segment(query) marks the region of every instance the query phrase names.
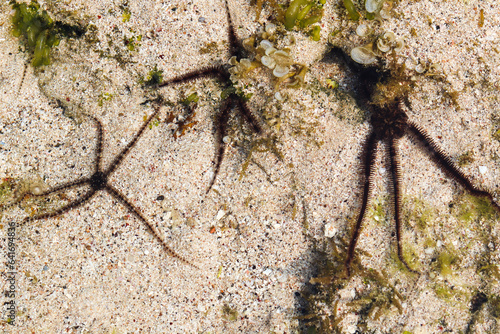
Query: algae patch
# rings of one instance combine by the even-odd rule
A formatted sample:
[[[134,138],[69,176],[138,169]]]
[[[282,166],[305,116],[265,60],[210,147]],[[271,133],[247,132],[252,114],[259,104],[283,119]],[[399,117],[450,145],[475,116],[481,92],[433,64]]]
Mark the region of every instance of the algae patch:
[[[72,25],[59,21],[55,21],[51,18],[46,10],[41,10],[37,1],[33,1],[28,5],[25,3],[18,3],[15,1],[11,1],[11,5],[14,12],[12,19],[12,34],[16,37],[22,37],[27,51],[30,53],[32,66],[37,67],[50,64],[50,53],[52,48],[58,46],[62,38],[77,38],[82,36],[86,33],[86,28],[78,25]]]

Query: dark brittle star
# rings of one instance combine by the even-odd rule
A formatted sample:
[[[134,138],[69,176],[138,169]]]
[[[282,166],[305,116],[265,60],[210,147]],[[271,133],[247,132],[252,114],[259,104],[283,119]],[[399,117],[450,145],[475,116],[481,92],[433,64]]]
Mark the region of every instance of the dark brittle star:
[[[121,203],[141,221],[161,244],[168,254],[184,263],[197,268],[199,268],[183,257],[177,254],[167,243],[158,230],[144,215],[141,210],[131,203],[119,190],[109,183],[109,179],[141,137],[145,130],[154,118],[158,116],[160,109],[161,99],[152,101],[154,112],[146,121],[132,139],[111,162],[107,168],[103,168],[102,161],[103,132],[101,123],[96,117],[89,115],[85,115],[93,121],[97,130],[97,142],[92,175],[70,182],[66,183],[44,191],[37,192],[29,191],[20,195],[12,202],[0,207],[0,212],[21,203],[24,199],[31,197],[40,198],[82,186],[87,186],[90,188],[84,195],[53,211],[33,215],[25,218],[21,224],[22,225],[35,220],[58,217],[73,209],[80,207],[88,203],[98,192],[102,191],[106,192]]]
[[[357,73],[358,87],[356,93],[356,102],[361,108],[370,111],[370,119],[371,129],[362,145],[360,175],[361,173],[363,191],[361,207],[349,243],[345,265],[347,275],[350,276],[352,263],[356,246],[369,204],[373,186],[375,159],[379,142],[385,144],[386,153],[389,158],[389,180],[391,184],[392,202],[394,213],[398,258],[410,272],[417,273],[408,264],[403,257],[401,241],[402,216],[400,159],[398,149],[398,142],[402,137],[407,136],[419,144],[421,148],[442,171],[461,185],[472,195],[488,200],[494,209],[500,213],[500,206],[491,192],[474,185],[472,179],[457,167],[453,160],[427,133],[424,129],[408,117],[403,107],[411,108],[405,91],[398,91],[403,79],[389,70],[382,70],[376,67],[364,67],[355,63],[340,49],[334,48],[331,55],[341,63],[346,64],[353,73]]]
[[[204,78],[214,78],[219,79],[223,86],[223,94],[226,95],[221,103],[214,120],[216,146],[214,162],[214,172],[207,188],[207,194],[214,184],[220,169],[225,150],[224,138],[226,135],[230,111],[236,108],[254,133],[259,134],[263,132],[260,122],[250,110],[244,97],[237,93],[230,78],[231,76],[227,66],[221,64],[198,69],[167,80],[160,84],[159,87],[164,87],[193,81]],[[229,52],[231,56],[235,56],[238,60],[242,58],[242,52],[243,48],[235,33],[227,1],[225,1],[228,25],[228,30]]]

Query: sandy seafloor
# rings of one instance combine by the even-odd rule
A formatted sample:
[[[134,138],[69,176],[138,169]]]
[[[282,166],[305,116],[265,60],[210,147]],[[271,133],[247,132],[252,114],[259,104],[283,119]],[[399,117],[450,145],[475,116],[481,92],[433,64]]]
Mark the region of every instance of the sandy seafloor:
[[[349,279],[340,279],[342,264],[326,249],[326,258],[317,252],[330,242],[340,247],[348,239],[360,205],[362,193],[358,173],[362,143],[369,130],[369,121],[359,121],[360,111],[347,93],[352,85],[350,74],[337,65],[320,62],[330,41],[348,50],[372,40],[354,35],[357,24],[347,19],[339,1],[326,1],[320,42],[312,42],[303,32],[292,32],[297,41],[291,50],[295,62],[309,65],[305,89],[281,89],[285,102],[275,100],[270,72],[259,68],[246,80],[254,94],[249,105],[256,114],[273,113],[281,126],[265,125],[267,135],[274,133],[284,160],[280,161],[270,152],[254,152],[245,177],[238,179],[248,153],[248,131],[235,116],[231,122],[227,151],[213,191],[204,193],[211,176],[214,151],[213,120],[220,101],[221,88],[211,79],[150,91],[142,89],[137,81],[156,65],[166,79],[211,64],[224,64],[228,61],[226,12],[223,1],[129,1],[130,21],[122,22],[122,3],[67,0],[41,2],[54,15],[64,19],[66,13],[96,26],[99,43],[63,41],[52,54],[53,63],[42,72],[29,66],[22,81],[27,55],[19,50],[19,41],[10,35],[10,7],[5,0],[0,7],[0,178],[49,188],[91,174],[97,137],[94,124],[83,116],[80,124],[65,116],[55,102],[61,99],[69,110],[98,117],[104,128],[103,160],[105,167],[129,141],[154,109],[140,103],[157,93],[177,106],[161,108],[160,121],[181,110],[180,100],[195,91],[200,97],[193,127],[175,141],[172,135],[173,125],[162,122],[147,131],[109,180],[157,226],[174,250],[200,268],[196,269],[168,256],[139,220],[111,196],[101,191],[88,203],[55,218],[35,221],[16,229],[17,317],[15,326],[7,325],[4,306],[0,333],[280,333],[303,332],[330,319],[325,332],[358,333],[498,333],[500,312],[498,272],[500,239],[497,217],[473,217],[465,222],[458,207],[465,190],[439,170],[417,146],[404,137],[400,142],[403,200],[405,207],[404,247],[416,253],[413,264],[420,272],[419,276],[404,271],[394,259],[395,244],[393,220],[389,207],[384,148],[379,147],[371,208],[356,249],[366,273],[357,272]],[[462,169],[476,184],[500,195],[500,142],[493,137],[500,121],[500,3],[496,1],[439,1],[421,0],[395,3],[392,17],[379,24],[367,22],[379,32],[392,31],[407,44],[398,57],[398,64],[406,63],[416,83],[409,94],[412,110],[407,112],[455,161],[465,152],[473,152],[473,161]],[[261,30],[272,12],[266,7],[258,23],[248,0],[229,0],[229,6],[239,38],[246,38]],[[1,270],[5,272],[7,223],[19,221],[47,202],[27,199],[20,205],[1,212]],[[438,64],[433,73],[419,74],[412,70],[416,63]],[[123,37],[143,35],[135,51],[127,50]],[[445,271],[438,265],[441,254],[452,254],[454,259]],[[109,55],[120,55],[126,61],[122,66],[113,58],[98,56],[111,43]],[[419,231],[415,227],[422,211],[429,217]],[[327,88],[327,78],[340,82],[338,92]],[[333,279],[325,277],[325,263],[334,264]],[[382,274],[384,281],[366,278],[368,270]],[[480,10],[484,12],[484,25],[479,28]],[[5,280],[0,280],[2,292],[8,288]],[[77,192],[67,192],[67,198],[75,198]]]

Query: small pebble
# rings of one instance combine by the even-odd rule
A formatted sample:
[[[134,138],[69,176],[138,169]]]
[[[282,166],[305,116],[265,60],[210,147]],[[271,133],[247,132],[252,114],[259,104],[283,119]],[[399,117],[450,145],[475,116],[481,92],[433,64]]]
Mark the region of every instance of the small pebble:
[[[325,237],[329,238],[333,237],[337,234],[338,230],[333,223],[327,223],[325,226]]]
[[[480,166],[478,167],[480,174],[482,174],[483,175],[487,173],[488,169],[486,166]]]
[[[223,210],[219,210],[216,216],[216,220],[218,221],[222,219],[225,215],[227,213]]]

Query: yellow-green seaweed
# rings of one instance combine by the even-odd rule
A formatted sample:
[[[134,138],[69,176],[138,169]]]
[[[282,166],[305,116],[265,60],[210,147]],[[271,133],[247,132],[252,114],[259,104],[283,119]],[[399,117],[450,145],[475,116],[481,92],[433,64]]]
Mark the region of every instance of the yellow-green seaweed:
[[[360,15],[356,9],[352,1],[353,0],[344,0],[344,6],[346,9],[351,20],[356,21],[358,21],[360,17]]]
[[[23,36],[26,40],[28,50],[33,52],[32,65],[36,67],[50,64],[49,52],[52,47],[58,45],[60,40],[56,36],[53,21],[45,10],[40,11],[40,6],[37,1],[33,1],[28,5],[25,3],[10,2],[15,13],[12,17],[12,32],[15,37],[19,37]]]
[[[33,67],[37,67],[50,64],[50,52],[52,48],[59,45],[61,38],[71,38],[84,36],[86,28],[79,26],[74,26],[58,21],[55,22],[49,15],[46,10],[40,10],[40,6],[37,1],[33,0],[30,4],[22,3],[18,3],[12,0],[10,3],[14,12],[11,18],[12,24],[12,34],[16,37],[22,37],[25,41],[26,49],[32,56],[31,62]]]
[[[319,41],[320,39],[320,33],[321,29],[320,26],[314,26],[311,31],[310,34],[313,41]]]
[[[139,81],[140,84],[142,84],[147,87],[155,86],[159,84],[163,81],[163,70],[158,70],[157,66],[155,65],[154,69],[148,72],[148,74],[145,78],[141,78]]]
[[[285,28],[290,31],[297,25],[302,29],[306,28],[320,21],[322,17],[323,13],[322,7],[324,2],[322,1],[317,2],[313,1],[303,0],[292,0],[289,5],[285,13],[284,22]],[[319,31],[321,28],[317,26],[315,34],[319,37]]]

